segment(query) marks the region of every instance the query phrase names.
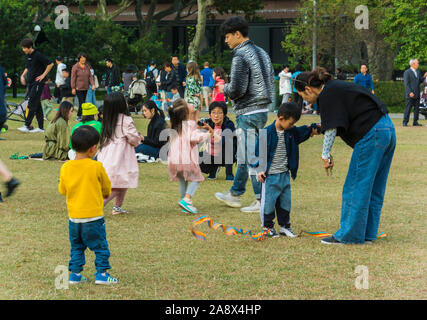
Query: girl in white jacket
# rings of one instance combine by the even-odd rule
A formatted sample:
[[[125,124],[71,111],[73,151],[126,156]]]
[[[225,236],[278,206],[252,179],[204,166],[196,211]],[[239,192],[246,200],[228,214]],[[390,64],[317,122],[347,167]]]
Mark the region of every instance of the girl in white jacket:
[[[291,84],[290,80],[291,80],[292,73],[291,73],[288,65],[287,64],[279,74],[280,81],[279,84],[279,93],[282,97],[282,103],[288,102],[292,92]]]

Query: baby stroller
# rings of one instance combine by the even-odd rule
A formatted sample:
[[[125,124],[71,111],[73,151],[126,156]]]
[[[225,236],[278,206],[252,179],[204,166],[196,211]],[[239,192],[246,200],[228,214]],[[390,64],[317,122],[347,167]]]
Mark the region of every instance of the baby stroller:
[[[420,102],[419,111],[427,120],[427,78],[424,83],[424,89],[421,95]]]
[[[20,103],[6,102],[7,120],[15,121],[20,122],[24,122],[25,124],[26,117],[28,113],[27,107],[28,105],[28,100],[24,100],[24,101]]]
[[[142,105],[142,104],[147,95],[146,87],[146,83],[145,80],[139,79],[137,79],[132,82],[129,87],[128,95],[127,99],[129,111],[131,112],[135,112],[136,115],[141,109]]]

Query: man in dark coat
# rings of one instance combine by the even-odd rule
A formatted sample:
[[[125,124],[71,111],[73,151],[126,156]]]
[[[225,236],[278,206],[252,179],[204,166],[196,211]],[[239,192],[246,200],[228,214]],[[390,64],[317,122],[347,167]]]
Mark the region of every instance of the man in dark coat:
[[[407,126],[410,117],[411,109],[414,108],[414,113],[413,126],[422,126],[418,123],[419,115],[420,89],[420,84],[423,83],[427,75],[427,71],[422,78],[421,72],[418,70],[419,64],[418,59],[410,59],[410,67],[404,73],[405,99],[406,100],[404,113],[403,126]]]

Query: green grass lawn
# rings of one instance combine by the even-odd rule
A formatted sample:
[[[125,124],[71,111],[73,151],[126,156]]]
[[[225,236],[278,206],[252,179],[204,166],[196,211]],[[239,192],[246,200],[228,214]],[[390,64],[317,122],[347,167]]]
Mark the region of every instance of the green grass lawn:
[[[232,184],[225,180],[225,170],[221,170],[218,181],[202,181],[193,201],[201,213],[196,216],[182,214],[177,204],[179,199],[178,184],[169,181],[167,166],[160,163],[140,164],[139,187],[128,192],[123,208],[131,212],[126,216],[111,216],[112,203],[105,208],[107,235],[111,252],[112,275],[118,278],[119,284],[110,287],[96,286],[94,282],[94,254],[87,250],[84,274],[88,279],[88,283],[61,290],[55,288],[55,267],[69,264],[68,222],[65,198],[57,193],[59,171],[63,163],[50,161],[9,160],[10,155],[18,152],[22,155],[43,151],[43,134],[24,134],[15,129],[23,124],[9,121],[10,131],[0,135],[0,157],[22,182],[15,195],[0,205],[0,299],[426,299],[426,208],[427,127],[401,127],[401,120],[395,120],[398,143],[389,178],[380,231],[387,232],[387,237],[371,245],[326,246],[318,239],[306,236],[290,239],[284,237],[257,242],[244,235],[227,236],[204,225],[198,228],[207,234],[207,241],[196,240],[190,233],[191,224],[199,215],[207,215],[215,221],[229,226],[260,231],[259,214],[245,214],[236,209],[229,208],[215,199],[214,192],[227,190]],[[335,232],[339,226],[341,194],[352,150],[338,138],[333,149],[335,162],[334,177],[326,176],[320,160],[322,138],[318,135],[301,145],[298,178],[292,182],[292,201],[291,222],[294,230]],[[360,290],[355,288],[356,268],[360,265],[367,266],[369,273],[369,290]],[[252,187],[248,181],[248,190],[242,198],[243,205],[249,205],[253,199]],[[139,115],[134,118],[140,132],[145,133],[148,122]],[[298,125],[319,121],[319,117],[303,116]],[[271,114],[268,124],[274,119]]]

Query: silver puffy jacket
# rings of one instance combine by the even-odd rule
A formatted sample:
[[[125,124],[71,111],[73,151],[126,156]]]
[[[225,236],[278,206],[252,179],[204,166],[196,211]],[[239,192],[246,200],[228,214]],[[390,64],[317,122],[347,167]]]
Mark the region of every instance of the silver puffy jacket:
[[[273,103],[275,94],[274,71],[269,55],[261,48],[256,45],[252,41],[248,40],[233,49],[233,55],[230,76],[230,82],[225,85],[224,90],[225,95],[229,97],[234,103],[234,108],[236,115],[239,115],[262,109],[267,109],[269,104]]]

